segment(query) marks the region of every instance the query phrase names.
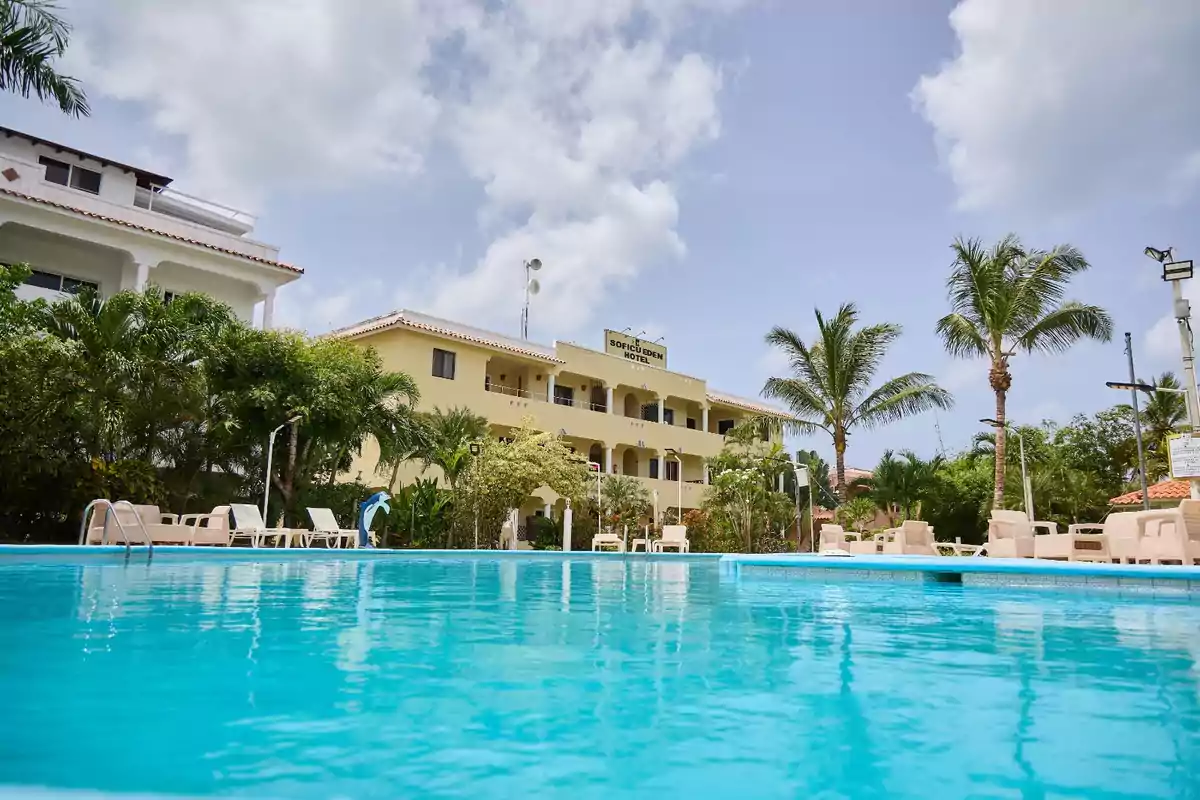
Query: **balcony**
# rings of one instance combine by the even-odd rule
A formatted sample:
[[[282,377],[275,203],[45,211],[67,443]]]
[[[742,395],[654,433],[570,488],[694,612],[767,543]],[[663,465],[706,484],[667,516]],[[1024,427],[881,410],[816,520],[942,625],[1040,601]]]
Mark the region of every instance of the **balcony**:
[[[724,436],[676,425],[670,425],[607,412],[604,408],[580,397],[570,401],[560,397],[552,403],[546,400],[544,387],[541,394],[492,382],[486,384],[477,412],[487,417],[493,424],[517,426],[525,415],[533,417],[539,429],[564,433],[574,438],[603,442],[610,446],[625,444],[659,450],[674,448],[688,454],[707,458],[718,454],[724,443]]]
[[[155,186],[148,188],[138,186],[135,191],[134,206],[153,212],[223,231],[238,236],[242,236],[254,230],[257,219],[255,215],[165,187]]]
[[[232,251],[245,256],[273,261],[278,258],[278,248],[242,236],[252,229],[255,219],[252,215],[174,191],[157,192],[141,188],[134,189],[131,176],[128,185],[134,195],[129,203],[116,202],[107,188],[103,196],[45,180],[45,167],[12,155],[0,154],[0,188],[41,201],[102,218]],[[111,173],[104,173],[104,180],[113,180]],[[121,187],[114,190],[119,197]]]

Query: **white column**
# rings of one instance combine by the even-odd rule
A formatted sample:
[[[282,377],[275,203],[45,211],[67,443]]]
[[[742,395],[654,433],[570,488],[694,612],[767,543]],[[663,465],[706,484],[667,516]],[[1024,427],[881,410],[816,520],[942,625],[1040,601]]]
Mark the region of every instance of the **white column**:
[[[661,397],[658,400],[658,423],[663,423],[664,419],[665,399]]]
[[[615,413],[614,408],[614,391],[612,386],[606,386],[606,400],[607,412],[611,414]],[[611,449],[610,451],[610,457],[611,455]]]
[[[708,432],[709,428],[709,409],[706,405],[702,409],[702,420],[701,427],[704,432]]]
[[[272,288],[265,296],[263,305],[262,330],[269,330],[273,328],[273,319],[274,315],[276,290]]]
[[[543,515],[548,519],[552,519],[552,507],[550,503],[545,503],[543,510]]]
[[[611,447],[605,447],[604,470],[605,474],[611,474],[612,470],[613,448]]]
[[[709,485],[709,467],[706,463],[702,466],[703,480],[703,485]]]
[[[777,482],[778,486],[777,491],[781,493],[785,491],[784,475],[782,472],[777,476],[778,478]]]
[[[555,376],[551,373],[548,377],[547,388],[547,402],[554,403],[555,381]]]
[[[563,531],[562,552],[571,552],[573,512],[570,499],[567,499],[563,519]],[[568,587],[564,586],[564,592],[570,591]]]
[[[149,264],[144,262],[134,263],[134,281],[133,290],[140,292],[144,290],[148,282],[148,278]]]

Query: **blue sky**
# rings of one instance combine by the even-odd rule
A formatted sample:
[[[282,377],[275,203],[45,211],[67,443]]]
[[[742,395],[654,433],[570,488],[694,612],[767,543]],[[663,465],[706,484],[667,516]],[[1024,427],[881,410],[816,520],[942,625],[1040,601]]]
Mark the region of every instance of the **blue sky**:
[[[1014,230],[1031,246],[1075,243],[1094,264],[1071,295],[1110,308],[1119,334],[1113,344],[1083,344],[1064,357],[1018,357],[1009,408],[1014,421],[1065,420],[1123,400],[1102,385],[1126,372],[1120,333],[1132,331],[1142,374],[1178,366],[1178,347],[1168,320],[1169,293],[1142,247],[1174,245],[1182,257],[1200,257],[1200,93],[1200,6],[1188,0],[962,0],[874,0],[856,3],[735,0],[604,0],[477,2],[466,0],[215,0],[166,4],[143,0],[94,4],[77,1],[64,6],[77,31],[66,66],[83,81],[93,102],[93,118],[74,122],[30,101],[0,97],[3,124],[174,175],[179,188],[260,212],[258,236],[308,272],[279,302],[283,321],[316,332],[405,306],[512,333],[517,332],[522,258],[541,257],[545,290],[531,311],[531,337],[599,346],[604,326],[665,336],[671,366],[727,391],[752,396],[783,367],[762,342],[772,324],[811,334],[814,306],[832,312],[843,301],[857,302],[864,320],[901,322],[906,332],[881,372],[930,371],[956,395],[956,407],[938,418],[946,450],[962,448],[993,408],[983,365],[949,360],[932,333],[945,308],[944,282],[954,235],[994,238]],[[886,448],[939,449],[932,414],[852,436],[848,461],[870,467]],[[828,441],[797,442],[830,453]]]

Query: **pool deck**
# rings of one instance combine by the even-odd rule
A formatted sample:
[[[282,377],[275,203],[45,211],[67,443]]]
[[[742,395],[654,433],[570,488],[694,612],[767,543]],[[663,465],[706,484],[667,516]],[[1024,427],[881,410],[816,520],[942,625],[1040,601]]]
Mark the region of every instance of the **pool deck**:
[[[236,548],[155,546],[152,557],[147,547],[55,545],[0,545],[0,566],[7,560],[45,562],[88,560],[103,563],[156,560],[217,560],[273,562],[310,559],[356,560],[405,558],[411,559],[560,560],[564,559],[637,560],[659,562],[718,562],[723,575],[735,578],[779,578],[815,581],[866,580],[876,582],[922,582],[1018,588],[1112,590],[1132,593],[1182,595],[1200,601],[1200,567],[1135,565],[975,557],[925,556],[861,556],[839,557],[808,554],[759,555],[533,551],[262,548]]]

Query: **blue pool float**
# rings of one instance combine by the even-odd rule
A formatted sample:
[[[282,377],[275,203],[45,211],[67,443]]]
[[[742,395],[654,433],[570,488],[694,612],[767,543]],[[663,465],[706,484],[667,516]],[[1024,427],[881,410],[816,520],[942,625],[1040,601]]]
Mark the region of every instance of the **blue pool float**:
[[[370,548],[374,546],[370,543],[369,530],[374,514],[381,508],[385,514],[390,514],[390,508],[387,501],[391,498],[386,491],[380,491],[373,495],[360,505],[360,511],[358,524],[359,538],[358,547]]]

